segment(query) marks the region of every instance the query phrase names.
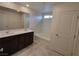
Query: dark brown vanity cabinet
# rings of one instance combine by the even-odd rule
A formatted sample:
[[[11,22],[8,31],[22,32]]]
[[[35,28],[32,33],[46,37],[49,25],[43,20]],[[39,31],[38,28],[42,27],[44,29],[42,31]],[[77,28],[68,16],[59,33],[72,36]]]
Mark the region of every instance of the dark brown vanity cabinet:
[[[33,32],[28,32],[30,33],[25,33],[16,35],[3,38],[0,38],[0,55],[10,55],[28,46],[33,43]],[[1,48],[3,48],[3,51],[1,51]]]

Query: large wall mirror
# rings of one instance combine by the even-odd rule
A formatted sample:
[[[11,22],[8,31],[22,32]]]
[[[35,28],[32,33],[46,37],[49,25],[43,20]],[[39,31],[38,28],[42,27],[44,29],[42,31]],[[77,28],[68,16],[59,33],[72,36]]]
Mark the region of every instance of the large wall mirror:
[[[29,27],[29,23],[28,18],[29,20],[29,15],[25,13],[19,12],[9,9],[1,7],[0,8],[0,30],[4,30],[15,29],[20,29],[24,28],[25,29]]]

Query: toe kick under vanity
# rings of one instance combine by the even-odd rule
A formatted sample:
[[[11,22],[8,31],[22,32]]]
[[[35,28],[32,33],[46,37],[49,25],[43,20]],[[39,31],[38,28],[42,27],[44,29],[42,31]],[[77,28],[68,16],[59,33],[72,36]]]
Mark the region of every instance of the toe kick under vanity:
[[[8,30],[0,31],[0,56],[9,55],[11,55],[16,52],[32,44],[33,42],[33,38],[34,32],[32,30],[28,30],[24,31],[23,29],[15,29],[17,30],[12,30],[6,31]]]

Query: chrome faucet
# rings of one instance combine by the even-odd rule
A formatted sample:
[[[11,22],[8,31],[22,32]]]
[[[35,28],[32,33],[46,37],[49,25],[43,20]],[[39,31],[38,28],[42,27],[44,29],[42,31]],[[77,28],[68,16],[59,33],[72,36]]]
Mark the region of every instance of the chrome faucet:
[[[7,30],[6,33],[9,33],[8,26],[5,26]]]

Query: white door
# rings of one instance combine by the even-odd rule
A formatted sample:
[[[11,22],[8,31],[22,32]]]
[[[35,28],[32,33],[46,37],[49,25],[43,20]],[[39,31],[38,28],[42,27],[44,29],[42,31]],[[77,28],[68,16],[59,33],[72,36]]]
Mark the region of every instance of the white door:
[[[76,28],[77,26],[76,31],[76,37],[74,45],[74,54],[72,55],[76,55],[79,56],[79,14],[76,15],[77,23],[77,24]]]
[[[52,44],[53,50],[54,50],[63,55],[72,55],[73,45],[75,32],[75,28],[76,24],[75,15],[77,13],[69,12],[62,12],[61,14],[60,12],[58,16],[57,14],[57,18],[55,15],[54,21],[55,23],[51,26],[53,26],[52,31],[53,31],[53,28],[54,28],[54,32],[53,32],[52,33]],[[54,26],[54,24],[56,26],[55,28]]]

